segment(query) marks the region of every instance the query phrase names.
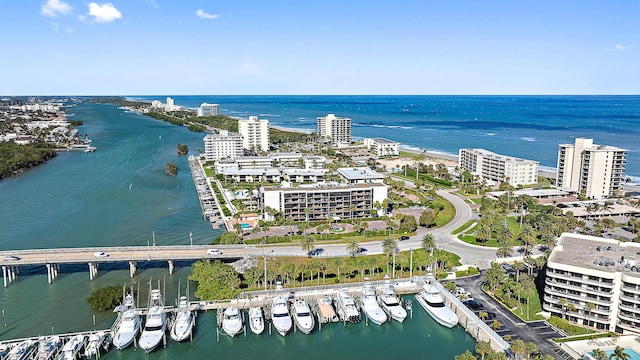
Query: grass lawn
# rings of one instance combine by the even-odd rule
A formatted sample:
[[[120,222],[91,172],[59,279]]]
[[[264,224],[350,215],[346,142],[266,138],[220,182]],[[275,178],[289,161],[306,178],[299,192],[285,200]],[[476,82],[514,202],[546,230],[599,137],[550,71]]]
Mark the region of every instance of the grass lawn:
[[[448,201],[441,197],[439,195],[433,203],[436,204],[440,204],[444,205],[444,209],[438,213],[436,223],[436,227],[441,227],[452,221],[456,213],[454,206]]]
[[[368,277],[372,280],[382,280],[386,275],[393,276],[393,257],[384,255],[329,258],[316,257],[312,258],[304,257],[279,257],[274,260],[270,258],[267,262],[268,271],[284,277],[290,272],[296,279],[290,279],[292,286],[311,286],[316,285],[358,282],[363,281],[363,277]],[[405,251],[396,254],[396,278],[408,277],[410,273],[411,252]],[[427,252],[422,249],[413,250],[413,276],[419,276],[425,275]],[[441,250],[436,250],[446,255],[447,264],[453,266],[460,266],[458,255]],[[318,278],[317,269],[311,274],[309,269],[313,265],[319,265],[324,267],[325,274]],[[301,283],[302,278],[298,275],[304,268],[305,274],[305,281]],[[264,267],[263,258],[259,257],[258,269]],[[252,290],[262,290],[257,288]]]
[[[465,230],[473,224],[476,220],[472,219],[468,221],[460,227],[453,231],[452,234],[457,234]]]
[[[469,200],[476,204],[480,205],[482,202],[482,198],[469,198],[471,199],[467,199]]]

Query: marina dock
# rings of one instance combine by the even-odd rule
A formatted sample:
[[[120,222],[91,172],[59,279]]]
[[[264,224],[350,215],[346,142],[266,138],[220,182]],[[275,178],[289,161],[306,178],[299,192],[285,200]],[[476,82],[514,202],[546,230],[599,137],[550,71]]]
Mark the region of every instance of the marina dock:
[[[226,219],[222,210],[222,206],[219,202],[203,169],[200,162],[196,156],[190,155],[188,161],[196,189],[203,214],[203,216],[210,221],[213,229],[217,229],[222,225],[226,225]]]
[[[216,339],[220,342],[220,335],[225,335],[220,329],[222,325],[222,314],[225,309],[232,306],[240,309],[242,318],[245,325],[244,337],[247,338],[248,316],[247,312],[250,307],[261,307],[264,313],[265,327],[265,334],[259,336],[280,336],[273,331],[270,310],[273,298],[277,296],[284,296],[290,303],[297,299],[303,299],[309,303],[313,316],[317,318],[317,331],[322,331],[323,326],[332,322],[342,322],[344,326],[350,326],[347,319],[338,317],[334,302],[327,302],[326,299],[334,299],[339,291],[345,292],[356,298],[361,294],[363,283],[296,288],[279,288],[275,290],[245,292],[236,299],[220,301],[195,301],[190,303],[189,309],[195,313],[212,310],[216,310]],[[454,296],[438,283],[439,288],[446,299],[446,303],[459,315],[459,324],[470,334],[479,341],[489,341],[493,349],[499,351],[507,351],[510,347],[503,339],[479,319]],[[61,334],[57,336],[65,342],[81,334],[86,347],[89,336],[101,331],[113,337],[118,329],[122,313],[116,319],[110,329],[95,330],[85,332]],[[397,294],[410,294],[417,293],[422,285],[419,278],[394,280],[393,284]],[[49,336],[36,337],[10,340],[1,342],[0,349],[7,349],[29,341],[30,347],[29,354],[34,358],[38,348],[37,343],[46,340]],[[168,315],[168,324],[167,329],[169,329],[174,319],[177,308],[168,306],[164,310]],[[407,320],[413,319],[413,310],[422,311],[412,308],[410,301],[405,301],[406,306],[411,315]],[[144,316],[148,309],[144,308],[136,308],[138,316]],[[381,292],[383,284],[381,280],[375,284],[377,294]],[[363,317],[368,327],[367,317]],[[164,346],[169,341],[165,337]],[[107,351],[109,346],[105,346],[103,351]],[[4,359],[4,355],[0,355],[0,359]]]

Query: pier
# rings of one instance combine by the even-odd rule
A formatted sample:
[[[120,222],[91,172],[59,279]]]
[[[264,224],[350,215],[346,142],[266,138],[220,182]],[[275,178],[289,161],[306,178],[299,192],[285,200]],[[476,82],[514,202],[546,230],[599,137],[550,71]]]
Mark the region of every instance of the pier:
[[[176,246],[138,246],[116,247],[76,248],[62,248],[23,250],[0,251],[0,264],[2,268],[4,288],[17,279],[20,266],[46,266],[48,282],[52,283],[58,276],[61,264],[72,264],[87,263],[90,281],[98,275],[100,264],[121,262],[128,263],[131,278],[135,275],[138,263],[156,261],[167,262],[170,275],[174,270],[174,261],[181,260],[195,261],[201,259],[238,259],[245,256],[245,249],[241,246],[222,246],[216,247],[223,250],[221,254],[213,255],[207,254],[207,249],[212,247],[208,245],[181,245]]]
[[[353,283],[351,284],[340,284],[295,288],[284,288],[280,286],[273,290],[252,291],[243,293],[236,299],[217,301],[191,301],[189,308],[198,318],[198,312],[212,310],[216,310],[216,337],[218,341],[221,334],[222,313],[227,308],[233,306],[245,312],[251,307],[261,307],[264,313],[265,325],[265,336],[273,335],[270,308],[274,296],[283,296],[291,302],[297,299],[303,299],[309,303],[314,317],[318,320],[317,325],[317,331],[323,331],[323,327],[330,322],[343,322],[342,326],[349,326],[346,318],[328,319],[329,309],[321,309],[324,305],[335,309],[335,305],[320,304],[321,299],[326,297],[335,298],[339,291],[345,291],[357,299],[362,291],[364,283]],[[447,305],[451,306],[459,317],[459,324],[478,341],[489,341],[493,349],[497,351],[509,351],[509,345],[497,334],[481,321],[452,294],[447,291],[441,284],[436,284],[446,299]],[[419,292],[422,285],[421,279],[417,277],[413,279],[400,279],[392,280],[396,293],[405,295]],[[78,335],[82,335],[86,346],[89,336],[100,331],[110,335],[109,339],[115,335],[120,321],[120,314],[109,329],[63,334],[57,335],[65,342]],[[0,344],[6,348],[19,345],[27,340],[31,341],[30,353],[36,354],[37,348],[37,342],[46,340],[49,336],[7,340]],[[168,330],[171,326],[178,308],[167,305],[164,310],[168,316]],[[409,314],[408,321],[413,318],[413,309],[410,304],[410,300],[406,300],[406,304]],[[136,308],[138,315],[143,317],[147,312],[148,308]],[[377,294],[382,291],[383,285],[381,281],[375,284]],[[245,340],[247,336],[247,317],[243,314],[243,320],[245,328]],[[108,346],[102,348],[107,352]],[[363,316],[364,321],[367,322],[367,318]],[[392,322],[391,317],[388,322]],[[295,326],[292,331],[295,332]]]
[[[203,216],[211,222],[212,228],[217,229],[222,225],[225,225],[227,220],[222,210],[222,206],[218,201],[204,170],[200,162],[196,156],[190,155],[188,160],[194,182],[203,214]]]

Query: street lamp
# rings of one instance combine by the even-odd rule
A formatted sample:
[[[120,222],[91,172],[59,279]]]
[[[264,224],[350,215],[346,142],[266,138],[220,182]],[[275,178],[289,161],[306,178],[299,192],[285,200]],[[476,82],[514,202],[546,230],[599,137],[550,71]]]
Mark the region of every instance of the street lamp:
[[[267,261],[267,257],[266,255],[274,252],[274,250],[271,250],[269,253],[265,254],[264,250],[264,246],[263,248],[264,266],[264,278],[265,290],[267,290],[267,264],[266,266]]]

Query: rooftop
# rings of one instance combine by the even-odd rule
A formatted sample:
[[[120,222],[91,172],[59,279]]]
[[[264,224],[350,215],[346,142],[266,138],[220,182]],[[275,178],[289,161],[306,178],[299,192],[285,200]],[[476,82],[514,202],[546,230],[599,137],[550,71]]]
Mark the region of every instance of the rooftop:
[[[372,138],[372,140],[378,143],[385,144],[399,144],[396,142],[385,138],[381,138],[379,137],[377,138]]]
[[[499,154],[489,151],[485,149],[477,148],[464,148],[459,151],[467,151],[482,155],[486,157],[493,158],[506,161],[515,162],[519,162],[540,163],[537,161],[525,159],[509,156]]]
[[[563,190],[555,189],[523,189],[521,190],[517,190],[512,192],[513,196],[527,195],[535,198],[552,197],[557,197],[566,196],[571,193]],[[498,197],[506,193],[506,191],[495,191],[487,193],[492,196]]]
[[[569,233],[563,233],[559,239],[557,245],[552,252],[548,260],[551,263],[563,264],[583,268],[612,273],[620,272],[629,275],[640,277],[640,244],[629,242],[621,242],[617,240],[603,238],[592,236]]]
[[[379,179],[384,179],[384,175],[377,173],[377,172],[366,167],[358,167],[356,168],[341,168],[337,169],[338,173],[346,179],[349,180],[365,180],[370,179],[368,180]]]

